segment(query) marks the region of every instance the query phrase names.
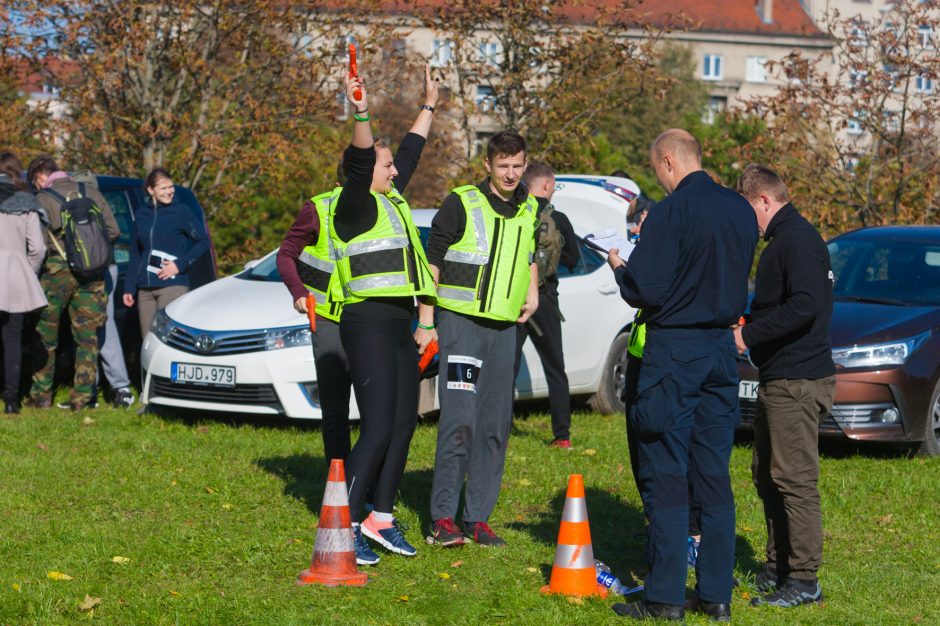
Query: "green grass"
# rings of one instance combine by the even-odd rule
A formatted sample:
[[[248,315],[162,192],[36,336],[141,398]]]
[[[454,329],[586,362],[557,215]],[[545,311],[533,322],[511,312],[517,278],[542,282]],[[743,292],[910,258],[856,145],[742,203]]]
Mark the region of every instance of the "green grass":
[[[543,414],[515,421],[502,492],[492,523],[510,543],[505,550],[489,550],[472,545],[448,551],[424,545],[436,426],[425,422],[417,429],[397,510],[420,554],[412,560],[384,553],[365,589],[336,589],[294,586],[296,575],[309,564],[326,473],[319,430],[287,423],[200,421],[105,409],[87,413],[95,423],[64,411],[25,411],[21,416],[0,418],[0,565],[0,624],[300,624],[323,623],[408,624],[590,624],[619,622],[610,609],[613,599],[575,602],[539,594],[552,561],[567,474],[584,473],[595,554],[623,577],[642,576],[642,513],[629,470],[622,417],[574,415],[575,452],[548,449],[549,425]],[[733,612],[737,624],[940,624],[940,486],[940,460],[842,452],[823,457],[821,485],[826,529],[825,562],[821,576],[827,598],[825,605],[788,611],[750,608],[745,589],[735,589]],[[737,575],[746,578],[760,560],[764,538],[762,510],[749,479],[749,446],[735,446],[731,474],[738,505]],[[102,600],[92,612],[78,610],[86,595]],[[51,571],[68,574],[73,580],[51,581]],[[125,565],[111,561],[115,555],[130,559]]]

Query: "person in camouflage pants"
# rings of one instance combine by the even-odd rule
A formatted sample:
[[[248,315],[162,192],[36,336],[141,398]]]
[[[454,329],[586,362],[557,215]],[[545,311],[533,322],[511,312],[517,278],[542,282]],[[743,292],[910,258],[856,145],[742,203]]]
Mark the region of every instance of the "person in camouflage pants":
[[[75,372],[74,383],[69,399],[72,409],[82,409],[91,402],[92,389],[96,381],[98,349],[97,331],[106,321],[107,297],[103,277],[88,281],[81,281],[75,277],[64,260],[56,254],[51,254],[46,263],[46,269],[40,280],[49,303],[42,312],[37,329],[47,353],[43,367],[34,374],[30,396],[33,406],[51,406],[60,318],[67,308],[70,317],[73,336],[76,344]]]

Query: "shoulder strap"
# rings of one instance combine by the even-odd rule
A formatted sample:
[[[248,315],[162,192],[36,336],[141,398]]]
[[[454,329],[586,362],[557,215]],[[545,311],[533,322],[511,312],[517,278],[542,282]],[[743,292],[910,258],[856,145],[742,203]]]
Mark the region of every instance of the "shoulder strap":
[[[63,195],[56,191],[51,188],[46,188],[42,190],[41,189],[40,193],[45,193],[57,200],[60,204],[64,204],[67,200]]]
[[[78,182],[77,185],[78,185],[79,195],[83,198],[87,198],[87,196],[85,188],[85,184],[82,182]]]

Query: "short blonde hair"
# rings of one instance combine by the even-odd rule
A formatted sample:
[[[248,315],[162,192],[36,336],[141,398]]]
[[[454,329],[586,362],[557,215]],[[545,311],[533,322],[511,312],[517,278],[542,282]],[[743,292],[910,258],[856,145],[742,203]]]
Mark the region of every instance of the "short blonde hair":
[[[784,203],[789,202],[787,187],[777,173],[767,167],[756,164],[750,164],[745,168],[737,182],[737,191],[748,200],[753,200],[759,197],[762,193],[769,196],[778,202]]]

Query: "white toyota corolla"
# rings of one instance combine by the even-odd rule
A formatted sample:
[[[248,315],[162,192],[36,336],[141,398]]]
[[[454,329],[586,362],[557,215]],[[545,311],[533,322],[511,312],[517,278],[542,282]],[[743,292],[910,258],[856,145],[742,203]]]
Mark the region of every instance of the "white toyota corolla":
[[[223,278],[186,294],[158,313],[143,343],[141,358],[144,382],[142,401],[159,405],[224,412],[282,414],[292,418],[317,419],[321,417],[316,373],[306,317],[297,314],[276,270],[276,250],[236,275]],[[572,271],[560,267],[559,299],[563,317],[563,346],[571,395],[590,396],[595,409],[608,414],[622,408],[618,396],[623,381],[627,334],[635,312],[623,302],[604,257],[582,244],[580,262]],[[554,205],[568,216],[579,236],[605,228],[625,228],[626,207],[633,191],[615,184],[619,179],[559,177]],[[547,382],[538,356],[531,342],[526,342],[516,388],[517,399],[543,398],[548,396]],[[414,210],[414,221],[426,238],[434,210]],[[434,409],[437,395],[426,387],[422,396],[424,409]],[[358,416],[354,398],[351,402],[351,416]]]

